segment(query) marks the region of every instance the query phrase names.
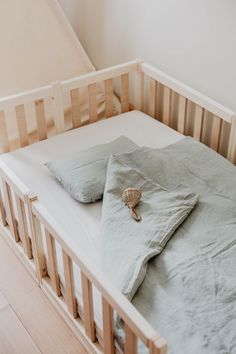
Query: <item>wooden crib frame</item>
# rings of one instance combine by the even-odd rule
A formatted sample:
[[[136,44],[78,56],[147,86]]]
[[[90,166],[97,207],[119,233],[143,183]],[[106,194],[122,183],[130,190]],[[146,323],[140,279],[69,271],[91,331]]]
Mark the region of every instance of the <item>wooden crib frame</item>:
[[[122,294],[118,292],[100,271],[92,264],[82,252],[75,254],[64,242],[63,231],[44,206],[37,198],[1,160],[0,165],[0,173],[2,185],[2,197],[0,194],[0,233],[62,316],[78,337],[89,353],[137,353],[137,339],[141,339],[152,354],[167,354],[167,342],[155,331]],[[0,146],[3,154],[17,147],[23,147],[33,142],[32,133],[28,131],[25,108],[28,103],[35,108],[36,126],[36,140],[48,139],[49,130],[45,113],[45,100],[51,100],[56,135],[66,130],[64,96],[69,94],[71,101],[70,116],[72,129],[98,121],[96,88],[98,84],[103,84],[105,101],[104,119],[114,116],[113,98],[115,82],[118,78],[121,85],[117,88],[121,104],[121,112],[127,112],[131,107],[144,112],[183,133],[187,130],[187,123],[190,123],[190,134],[199,141],[204,141],[204,128],[211,148],[219,152],[223,148],[223,152],[232,163],[236,163],[236,113],[226,108],[209,98],[147,64],[138,60],[102,70],[10,97],[0,99]],[[100,329],[94,319],[92,285],[100,292],[102,300],[103,325]],[[116,344],[114,333],[114,312],[118,313],[124,321],[125,337],[125,345],[123,349]],[[87,88],[89,115],[85,123],[81,120],[80,103],[80,88]],[[73,263],[81,269],[82,293],[82,302],[76,298],[73,274]],[[64,270],[64,292],[62,290],[58,272],[55,242],[62,247]],[[11,142],[7,116],[9,110],[14,111],[18,145]],[[42,240],[43,234],[46,239],[46,250]],[[189,108],[191,112],[190,122],[187,122]]]

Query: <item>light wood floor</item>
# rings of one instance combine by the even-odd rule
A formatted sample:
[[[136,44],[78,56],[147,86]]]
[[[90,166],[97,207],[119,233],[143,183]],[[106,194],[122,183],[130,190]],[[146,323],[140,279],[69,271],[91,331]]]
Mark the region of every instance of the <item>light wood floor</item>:
[[[6,244],[0,234],[0,354],[37,354],[41,353],[46,354],[85,354],[86,352],[74,335],[66,325],[63,320],[48,301],[42,292]]]

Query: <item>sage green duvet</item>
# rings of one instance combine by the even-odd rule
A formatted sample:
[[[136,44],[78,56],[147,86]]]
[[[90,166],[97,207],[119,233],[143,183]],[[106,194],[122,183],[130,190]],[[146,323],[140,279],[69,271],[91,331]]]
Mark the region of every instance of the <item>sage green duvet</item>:
[[[190,137],[163,149],[140,148],[132,152],[111,157],[108,168],[103,207],[103,213],[100,237],[102,254],[101,261],[104,270],[120,289],[129,296],[133,304],[154,327],[167,339],[170,354],[236,354],[236,168],[222,157]],[[113,202],[116,209],[112,209],[111,193],[116,195],[125,178],[135,182],[132,175],[139,173],[146,179],[168,191],[180,196],[180,208],[184,207],[182,202],[186,195],[191,209],[178,224],[178,228],[169,240],[166,246],[149,258],[148,266],[144,268],[137,253],[137,245],[127,242],[127,232],[132,238],[132,226],[126,217],[121,228],[120,213],[124,213],[124,206],[117,207],[117,200]],[[144,214],[141,223],[145,223],[145,213],[153,213],[153,225],[133,224],[139,239],[143,235],[143,242],[138,243],[139,253],[144,255],[153,236],[151,229],[155,234],[160,226],[157,216],[158,195],[152,197],[153,206],[148,197],[141,202],[147,204],[145,210],[141,203],[137,210]],[[129,276],[127,269],[136,269],[138,285],[135,281],[129,283],[134,287],[127,293],[123,287]],[[117,158],[121,165],[128,168],[129,172],[115,179]],[[171,219],[164,218],[168,228]],[[126,267],[120,266],[125,258]],[[194,209],[197,196],[200,196]]]

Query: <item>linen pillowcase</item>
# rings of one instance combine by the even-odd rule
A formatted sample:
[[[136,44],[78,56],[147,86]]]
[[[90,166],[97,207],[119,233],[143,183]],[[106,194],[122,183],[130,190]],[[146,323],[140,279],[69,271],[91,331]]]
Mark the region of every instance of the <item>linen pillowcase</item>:
[[[194,208],[198,199],[198,195],[190,191],[169,191],[147,178],[138,171],[125,164],[116,156],[112,155],[109,161],[103,201],[102,216],[99,238],[101,257],[101,266],[103,270],[122,293],[131,301],[146,275],[148,261],[153,257],[160,254],[175,231],[183,222]],[[123,191],[129,187],[138,188],[142,193],[142,198],[136,209],[138,213],[142,218],[140,222],[134,221],[127,206],[125,206],[121,199]]]
[[[103,195],[106,177],[107,167],[110,155],[114,153],[130,152],[138,147],[133,141],[124,136],[122,136],[109,143],[95,146],[86,150],[75,153],[62,159],[51,161],[45,164],[63,186],[75,200],[84,203],[91,203],[101,199]]]

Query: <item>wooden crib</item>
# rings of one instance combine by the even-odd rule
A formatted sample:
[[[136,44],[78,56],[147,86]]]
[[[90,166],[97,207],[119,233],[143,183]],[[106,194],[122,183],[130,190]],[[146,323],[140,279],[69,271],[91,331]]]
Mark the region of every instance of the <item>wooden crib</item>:
[[[53,135],[116,115],[113,104],[114,92],[120,97],[121,113],[134,109],[142,111],[183,134],[190,135],[206,144],[229,159],[232,163],[236,163],[236,113],[226,108],[200,93],[147,64],[139,60],[105,69],[10,97],[0,99],[0,147],[2,154],[48,138]],[[89,353],[137,353],[137,339],[141,340],[152,354],[167,354],[167,343],[147,322],[124,296],[116,290],[106,278],[85,256],[82,252],[75,254],[63,240],[63,232],[54,218],[37,198],[20,180],[2,160],[0,166],[2,193],[0,200],[0,230],[3,237],[62,316],[78,337]],[[94,315],[92,286],[96,287],[101,295],[102,301],[103,325],[101,329],[96,326]],[[124,322],[125,340],[124,349],[116,345],[114,326],[114,313],[118,313]],[[55,242],[62,247],[65,281],[64,292],[62,292],[58,271]],[[73,274],[73,263],[81,269],[82,293],[82,304],[76,298]],[[105,105],[104,114],[98,113],[97,94],[97,85],[102,85],[104,89]],[[86,94],[88,115],[81,114],[81,96]],[[42,232],[46,237],[47,259],[43,248]]]

